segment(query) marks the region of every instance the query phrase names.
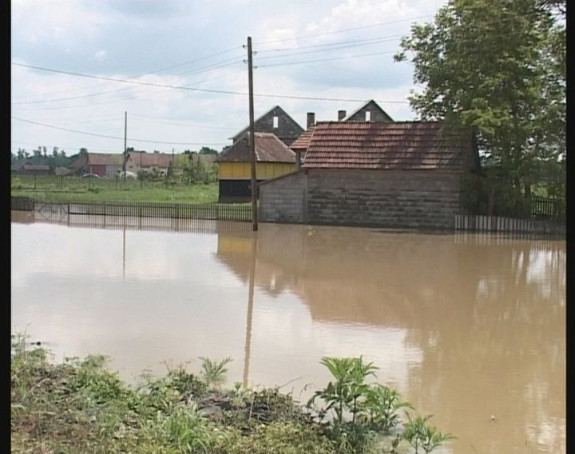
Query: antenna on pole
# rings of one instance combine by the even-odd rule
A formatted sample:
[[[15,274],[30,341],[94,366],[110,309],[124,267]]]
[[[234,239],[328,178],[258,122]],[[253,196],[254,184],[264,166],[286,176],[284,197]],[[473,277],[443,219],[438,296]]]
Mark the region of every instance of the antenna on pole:
[[[254,111],[253,88],[253,76],[252,53],[251,37],[247,37],[248,64],[249,94],[249,118],[250,122],[249,131],[249,139],[251,162],[251,195],[252,209],[253,231],[258,231],[257,206],[257,193],[256,170],[255,138]]]

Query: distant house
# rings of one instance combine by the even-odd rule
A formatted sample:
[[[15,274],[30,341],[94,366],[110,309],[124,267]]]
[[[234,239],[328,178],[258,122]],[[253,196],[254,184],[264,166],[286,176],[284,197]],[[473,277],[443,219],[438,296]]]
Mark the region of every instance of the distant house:
[[[102,177],[107,176],[116,176],[122,171],[123,161],[123,154],[99,153],[88,152],[82,153],[68,166],[74,175],[95,174]]]
[[[290,116],[279,106],[276,106],[267,112],[254,121],[254,128],[256,133],[272,133],[284,143],[288,146],[304,132],[304,129]],[[232,137],[234,143],[244,137],[249,131],[249,125]]]
[[[72,172],[69,168],[65,167],[56,167],[54,170],[54,174],[57,176],[67,176],[72,174]]]
[[[175,155],[167,153],[148,153],[141,151],[129,151],[126,163],[126,170],[138,174],[139,172],[156,173],[166,175],[170,166],[175,166]]]
[[[310,137],[301,170],[259,184],[260,216],[261,222],[283,222],[342,225],[371,225],[396,228],[449,228],[454,226],[454,215],[461,211],[460,195],[462,188],[462,177],[479,168],[479,158],[474,136],[471,131],[464,130],[448,132],[440,122],[320,122],[316,124]]]
[[[31,160],[25,159],[26,160],[21,160],[15,163],[11,166],[11,173],[17,175],[50,175],[54,173],[52,168],[47,165],[40,165],[34,164]]]
[[[353,121],[380,122],[392,122],[394,121],[374,100],[370,100],[349,115],[346,115],[346,111],[343,110],[339,111],[339,116],[338,120],[346,122]]]
[[[232,145],[229,149],[218,158],[219,201],[249,201],[251,196],[251,157],[248,133]],[[295,171],[295,154],[281,140],[271,133],[255,133],[256,179],[259,182]]]

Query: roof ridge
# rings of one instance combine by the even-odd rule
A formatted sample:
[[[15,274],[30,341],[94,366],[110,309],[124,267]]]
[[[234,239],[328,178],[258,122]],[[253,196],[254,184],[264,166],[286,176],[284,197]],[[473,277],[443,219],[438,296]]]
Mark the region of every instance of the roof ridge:
[[[357,120],[358,121],[345,121],[329,120],[324,121],[317,121],[315,125],[328,123],[331,124],[339,124],[346,125],[344,124],[353,125],[361,124],[380,125],[385,125],[389,127],[393,127],[393,125],[402,124],[412,123],[427,124],[435,124],[444,123],[444,120],[405,120],[389,122],[373,122]]]

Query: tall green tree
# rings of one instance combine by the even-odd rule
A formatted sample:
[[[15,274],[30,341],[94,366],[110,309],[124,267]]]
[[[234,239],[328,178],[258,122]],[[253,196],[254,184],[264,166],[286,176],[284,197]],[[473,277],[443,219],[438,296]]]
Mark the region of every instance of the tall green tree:
[[[487,159],[498,166],[516,189],[521,189],[528,197],[532,185],[541,175],[542,164],[562,160],[566,154],[565,139],[566,115],[565,26],[561,10],[565,0],[450,0],[436,14],[434,22],[414,25],[409,36],[404,37],[401,42],[401,50],[395,57],[396,61],[410,60],[414,66],[414,82],[422,87],[421,91],[412,93],[409,99],[412,106],[422,119],[445,121],[447,126],[472,126],[478,133],[479,144]]]

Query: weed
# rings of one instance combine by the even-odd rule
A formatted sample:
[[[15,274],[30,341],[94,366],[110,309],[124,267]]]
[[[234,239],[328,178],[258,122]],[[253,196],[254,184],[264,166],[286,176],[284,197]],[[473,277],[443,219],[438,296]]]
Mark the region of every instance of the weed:
[[[408,422],[406,423],[402,438],[408,442],[415,450],[415,454],[417,454],[420,446],[426,454],[428,454],[447,441],[456,438],[450,434],[445,434],[437,430],[437,428],[426,423],[433,415],[411,417],[411,415],[407,414]]]
[[[220,361],[216,361],[206,357],[200,357],[202,370],[201,375],[204,381],[209,387],[213,387],[218,388],[225,382],[225,375],[228,370],[225,366],[232,361],[233,358],[227,357]]]

